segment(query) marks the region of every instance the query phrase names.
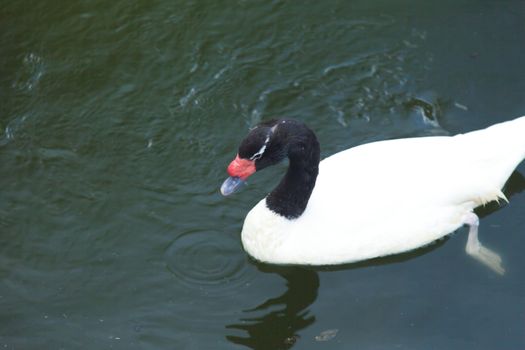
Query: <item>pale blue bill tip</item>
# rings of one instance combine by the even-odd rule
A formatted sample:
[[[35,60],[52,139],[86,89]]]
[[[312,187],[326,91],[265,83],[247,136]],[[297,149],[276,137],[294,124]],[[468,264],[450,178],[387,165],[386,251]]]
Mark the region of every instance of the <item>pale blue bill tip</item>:
[[[221,193],[223,196],[227,196],[235,192],[246,183],[246,182],[239,177],[228,177],[223,183],[220,189]]]

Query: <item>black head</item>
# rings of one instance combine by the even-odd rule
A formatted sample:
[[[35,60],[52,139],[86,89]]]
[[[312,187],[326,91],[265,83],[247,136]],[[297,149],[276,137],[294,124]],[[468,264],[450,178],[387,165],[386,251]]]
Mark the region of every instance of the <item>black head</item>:
[[[317,176],[319,160],[319,145],[313,132],[300,122],[288,119],[279,119],[261,123],[251,130],[241,143],[236,157],[228,167],[229,178],[221,185],[221,194],[229,195],[238,189],[250,175],[257,171],[277,163],[288,157],[291,162],[286,176],[278,187],[269,197],[273,201],[281,192],[299,199],[304,198],[299,205],[292,204],[297,208],[292,215],[284,214],[288,216],[297,216],[296,213],[304,210]],[[280,203],[286,204],[287,200],[279,200]],[[286,191],[294,186],[292,191]]]
[[[255,172],[280,161],[286,156],[286,150],[283,150],[283,143],[276,138],[278,126],[283,121],[277,120],[271,120],[260,124],[251,130],[241,143],[236,157],[230,164],[227,169],[230,177],[226,179],[221,187],[221,194],[228,195],[234,192],[243,185],[244,181]]]
[[[284,120],[271,120],[260,124],[253,128],[240,144],[238,152],[238,157],[254,162],[256,170],[260,170],[271,165],[273,165],[279,162],[285,158],[287,153],[287,148],[280,125],[287,122]]]

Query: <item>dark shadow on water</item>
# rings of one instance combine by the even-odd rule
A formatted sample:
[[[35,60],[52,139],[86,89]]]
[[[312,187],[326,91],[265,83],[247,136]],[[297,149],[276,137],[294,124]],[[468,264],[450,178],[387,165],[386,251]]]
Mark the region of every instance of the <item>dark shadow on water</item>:
[[[238,323],[225,326],[225,328],[243,330],[249,334],[245,337],[229,335],[225,337],[232,343],[243,345],[252,349],[290,349],[298,339],[298,332],[315,322],[315,317],[309,313],[308,307],[316,300],[319,286],[319,278],[317,272],[307,268],[291,266],[275,266],[256,263],[258,270],[267,273],[277,273],[287,281],[287,290],[280,296],[268,299],[253,309],[245,310],[247,317],[240,319]],[[248,317],[251,313],[258,316]]]
[[[263,264],[251,261],[261,272],[278,274],[287,281],[287,290],[280,296],[268,299],[252,309],[244,310],[246,317],[240,319],[238,323],[225,326],[229,329],[239,330],[247,332],[246,336],[227,335],[226,338],[232,343],[242,345],[252,349],[291,349],[299,338],[299,331],[315,323],[315,316],[309,312],[308,307],[316,300],[319,286],[319,279],[318,272],[355,269],[374,266],[404,262],[418,257],[442,246],[449,238],[445,238],[427,246],[410,252],[344,265],[308,267],[294,266],[279,266]],[[525,190],[525,177],[518,172],[514,172],[505,185],[504,192],[508,199],[514,195]],[[485,217],[501,208],[501,204],[493,202],[485,206],[477,208],[476,212],[479,217]]]
[[[326,266],[322,266],[316,267],[316,271],[333,271],[348,270],[368,267],[386,265],[404,262],[418,257],[426,254],[442,246],[450,237],[447,236],[426,246],[408,252],[382,257],[376,258],[359,262],[340,265]]]

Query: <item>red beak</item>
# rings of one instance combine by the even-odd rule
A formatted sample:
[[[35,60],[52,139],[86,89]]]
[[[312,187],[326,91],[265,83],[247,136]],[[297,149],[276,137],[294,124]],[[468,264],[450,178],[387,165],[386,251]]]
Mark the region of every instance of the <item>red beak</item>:
[[[255,161],[240,158],[238,154],[235,159],[230,163],[227,169],[228,174],[233,177],[238,177],[245,180],[256,171]]]

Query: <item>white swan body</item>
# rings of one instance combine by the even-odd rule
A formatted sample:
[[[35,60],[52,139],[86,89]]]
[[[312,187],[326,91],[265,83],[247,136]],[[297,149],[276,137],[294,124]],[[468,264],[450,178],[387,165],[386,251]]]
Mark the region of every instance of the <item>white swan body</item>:
[[[472,212],[475,207],[494,200],[505,199],[501,189],[513,171],[525,156],[525,116],[511,121],[494,125],[489,128],[451,137],[424,137],[373,142],[346,150],[324,159],[319,165],[319,175],[305,210],[299,217],[290,219],[276,213],[268,208],[265,197],[247,214],[242,231],[242,242],[245,250],[256,259],[268,263],[289,264],[327,265],[347,263],[409,251],[428,244],[454,231],[466,223],[471,224]]]

